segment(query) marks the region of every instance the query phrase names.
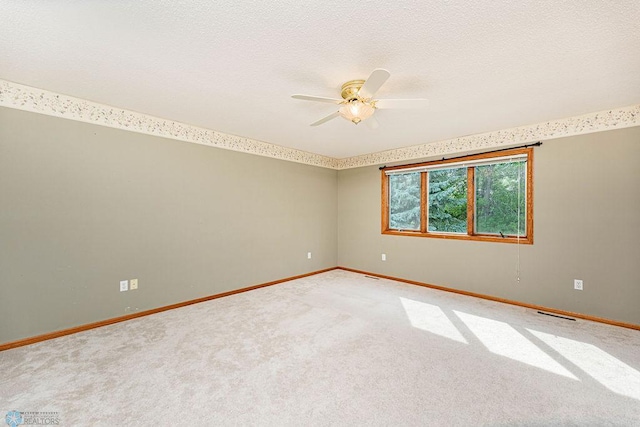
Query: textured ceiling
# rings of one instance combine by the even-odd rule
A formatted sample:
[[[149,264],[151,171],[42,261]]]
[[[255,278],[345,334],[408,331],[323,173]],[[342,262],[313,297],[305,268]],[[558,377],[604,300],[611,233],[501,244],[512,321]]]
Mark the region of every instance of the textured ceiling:
[[[305,2],[173,1],[5,1],[0,3],[0,78],[81,98],[249,138],[329,156],[342,158],[578,115],[640,103],[640,4],[639,0],[511,1],[339,1]],[[378,98],[430,98],[429,110],[377,110],[378,130],[337,119],[312,129],[309,124],[335,111],[332,105],[290,99],[295,92],[338,98],[340,85],[349,79],[364,78],[378,66],[390,70],[391,77],[378,93]]]

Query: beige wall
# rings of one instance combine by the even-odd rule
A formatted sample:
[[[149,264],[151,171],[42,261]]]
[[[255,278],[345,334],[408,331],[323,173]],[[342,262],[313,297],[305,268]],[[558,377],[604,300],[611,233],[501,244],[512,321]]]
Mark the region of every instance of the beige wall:
[[[640,148],[640,127],[631,128],[547,141],[534,152],[534,212],[535,241],[533,246],[381,235],[380,230],[380,173],[377,166],[340,171],[338,175],[338,264],[342,266],[535,304],[628,322],[640,324]],[[572,290],[575,278],[584,280],[584,291]],[[518,259],[520,263],[520,283],[515,279]],[[387,262],[381,262],[381,253],[387,253]]]
[[[336,266],[337,178],[336,171],[155,137],[0,107],[0,304],[1,308],[0,343],[200,297]],[[139,278],[139,290],[119,293],[119,280]],[[312,260],[307,259],[307,251],[312,251]]]
[[[535,245],[527,246],[380,235],[380,173],[376,166],[340,172],[8,109],[0,107],[0,302],[2,306],[1,343],[338,265],[602,317],[640,324],[640,243],[640,127],[548,141],[535,150]],[[139,278],[140,289],[121,293],[117,290],[120,279]],[[573,278],[584,279],[585,291],[573,291]],[[520,262],[520,282],[515,281],[518,258]],[[387,262],[380,261],[380,253],[387,253]]]

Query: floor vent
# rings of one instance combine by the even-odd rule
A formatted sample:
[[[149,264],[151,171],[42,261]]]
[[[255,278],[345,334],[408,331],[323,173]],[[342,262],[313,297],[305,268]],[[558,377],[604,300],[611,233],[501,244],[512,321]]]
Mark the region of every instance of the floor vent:
[[[364,277],[376,280],[379,280],[379,278],[367,275],[364,276]]]
[[[548,313],[543,312],[541,311],[537,311],[537,313],[544,315],[550,316],[563,319],[574,321],[576,321],[576,319],[559,315]]]

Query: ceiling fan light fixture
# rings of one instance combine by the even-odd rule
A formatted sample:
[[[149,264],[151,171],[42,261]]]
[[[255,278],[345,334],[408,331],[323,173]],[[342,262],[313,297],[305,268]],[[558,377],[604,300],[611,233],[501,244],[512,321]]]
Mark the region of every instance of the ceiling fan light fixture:
[[[350,121],[356,125],[362,121],[370,117],[375,111],[375,105],[372,103],[360,100],[360,99],[355,98],[349,100],[345,103],[339,108],[339,114],[344,118]]]

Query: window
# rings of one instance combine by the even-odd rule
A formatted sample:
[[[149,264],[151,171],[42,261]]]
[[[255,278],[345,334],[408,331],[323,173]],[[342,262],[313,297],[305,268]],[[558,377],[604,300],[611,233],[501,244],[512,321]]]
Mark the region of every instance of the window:
[[[386,167],[382,172],[382,233],[387,234],[486,241],[533,244],[533,148],[523,148],[406,166]]]
[[[466,168],[453,168],[434,171],[428,174],[428,232],[436,232],[467,233],[467,173]]]
[[[413,230],[420,230],[421,191],[420,182],[420,173],[416,172],[389,176],[389,205],[390,209],[389,214],[389,226],[394,229]]]

